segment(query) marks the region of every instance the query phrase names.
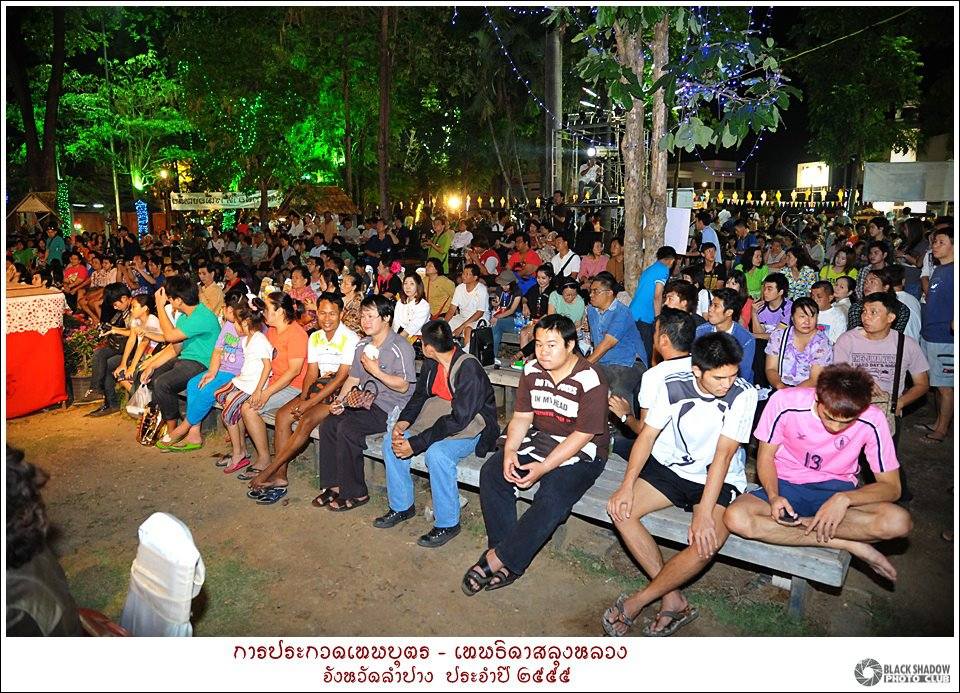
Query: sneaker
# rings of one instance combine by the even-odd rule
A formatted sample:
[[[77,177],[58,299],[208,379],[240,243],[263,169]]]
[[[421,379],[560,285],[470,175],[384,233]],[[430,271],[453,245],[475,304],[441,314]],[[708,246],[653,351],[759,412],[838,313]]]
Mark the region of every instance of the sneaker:
[[[95,402],[104,399],[104,395],[98,391],[92,389],[88,389],[83,396],[75,400],[75,404],[86,404]]]
[[[494,367],[498,369],[502,367],[502,363],[500,359],[499,358],[495,358],[493,363]]]
[[[452,539],[460,533],[461,529],[460,523],[451,527],[442,528],[434,527],[426,534],[422,536],[417,540],[417,544],[422,547],[433,548],[440,547]]]
[[[411,519],[417,514],[413,505],[405,511],[397,511],[389,510],[386,514],[375,519],[373,525],[377,528],[391,528],[402,522]]]

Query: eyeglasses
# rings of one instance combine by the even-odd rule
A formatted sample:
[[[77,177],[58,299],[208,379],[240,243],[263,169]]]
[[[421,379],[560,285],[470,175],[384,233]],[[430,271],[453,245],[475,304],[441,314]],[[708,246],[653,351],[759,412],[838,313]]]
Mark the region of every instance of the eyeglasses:
[[[608,291],[612,291],[611,289],[605,288],[591,288],[589,292],[590,295],[593,295],[603,293]]]

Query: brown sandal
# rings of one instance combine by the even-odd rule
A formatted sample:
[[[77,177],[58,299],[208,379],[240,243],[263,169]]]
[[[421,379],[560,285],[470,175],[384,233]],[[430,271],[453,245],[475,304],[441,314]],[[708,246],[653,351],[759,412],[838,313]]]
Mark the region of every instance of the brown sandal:
[[[339,497],[339,493],[329,488],[323,488],[317,496],[312,500],[311,504],[315,507],[325,507],[332,501]]]

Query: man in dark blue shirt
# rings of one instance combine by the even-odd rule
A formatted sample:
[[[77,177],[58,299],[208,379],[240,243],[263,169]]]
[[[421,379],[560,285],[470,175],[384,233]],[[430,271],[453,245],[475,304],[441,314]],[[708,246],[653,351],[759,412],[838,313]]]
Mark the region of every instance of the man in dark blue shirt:
[[[931,276],[926,301],[922,308],[921,345],[925,352],[930,368],[930,386],[937,388],[937,420],[923,440],[931,442],[943,442],[950,430],[953,416],[954,358],[954,291],[953,234],[952,227],[936,229],[931,239],[931,253],[938,263]]]

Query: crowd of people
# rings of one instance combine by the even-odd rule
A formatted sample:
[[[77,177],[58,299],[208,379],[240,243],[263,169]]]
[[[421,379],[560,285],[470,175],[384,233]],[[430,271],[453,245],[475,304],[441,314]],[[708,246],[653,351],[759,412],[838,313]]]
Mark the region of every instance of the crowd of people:
[[[643,608],[659,600],[662,608],[643,631],[650,636],[669,635],[698,615],[680,590],[715,557],[730,533],[774,544],[826,546],[848,550],[890,581],[896,569],[872,544],[910,532],[909,492],[897,452],[903,410],[933,391],[937,415],[919,439],[934,446],[948,438],[953,414],[953,218],[874,218],[861,226],[844,216],[800,218],[793,224],[720,210],[695,212],[688,248],[661,247],[634,286],[624,286],[624,241],[593,217],[577,230],[559,193],[549,214],[519,223],[507,213],[364,220],[294,213],[265,225],[245,216],[231,229],[192,227],[182,238],[170,232],[140,239],[123,227],[113,238],[24,229],[9,247],[7,279],[61,286],[77,319],[108,325],[110,333],[95,355],[91,389],[78,402],[100,404],[89,417],[119,412],[118,385],[135,394],[145,390],[167,425],[156,447],[168,453],[202,448],[201,422],[217,407],[231,443],[216,465],[247,482],[251,501],[269,506],[288,495],[287,467],[318,429],[321,487],[312,504],[342,513],[370,501],[362,459],[367,435],[383,432],[389,508],[373,524],[385,530],[416,517],[410,459],[424,454],[434,503],[434,525],[417,540],[424,547],[440,547],[461,532],[456,466],[466,456],[486,457],[480,476],[480,496],[489,547],[465,573],[461,587],[467,596],[508,586],[523,575],[542,546],[603,471],[611,453],[628,459],[626,474],[607,507],[624,544],[652,581],[637,594],[623,595],[601,618],[608,635],[625,635]],[[666,563],[640,518],[672,504],[691,512],[690,545]],[[496,366],[520,371],[515,409],[502,436],[489,375],[471,343],[490,332]],[[515,492],[540,483],[531,507],[518,519]],[[748,491],[747,451],[755,445],[757,488]],[[272,450],[265,417],[275,425]],[[503,347],[512,332],[518,347]]]

